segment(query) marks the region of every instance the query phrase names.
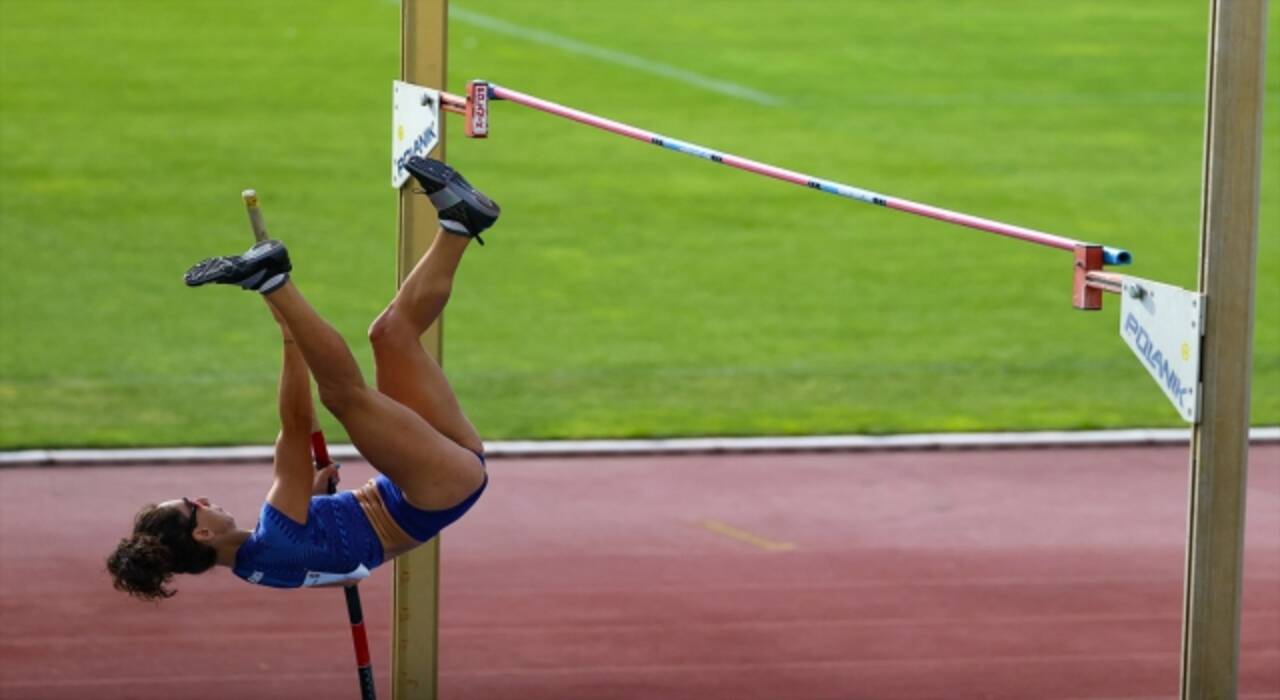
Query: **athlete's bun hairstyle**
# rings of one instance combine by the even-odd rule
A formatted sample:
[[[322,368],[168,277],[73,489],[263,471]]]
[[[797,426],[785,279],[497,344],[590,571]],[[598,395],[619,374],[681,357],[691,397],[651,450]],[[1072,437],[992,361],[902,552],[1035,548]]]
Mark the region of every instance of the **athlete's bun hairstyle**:
[[[176,507],[163,508],[149,504],[136,515],[132,536],[121,540],[106,562],[116,589],[145,600],[157,600],[172,597],[176,592],[165,587],[175,573],[199,574],[216,565],[217,554],[215,548],[191,538],[191,518]]]

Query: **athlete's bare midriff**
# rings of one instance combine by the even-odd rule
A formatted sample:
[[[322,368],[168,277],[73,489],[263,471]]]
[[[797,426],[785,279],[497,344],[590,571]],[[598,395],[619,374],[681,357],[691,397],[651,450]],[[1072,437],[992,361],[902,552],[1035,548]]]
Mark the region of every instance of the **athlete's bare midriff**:
[[[375,480],[371,480],[352,492],[375,532],[384,550],[384,562],[411,550],[421,544],[402,529],[389,512],[377,487]]]

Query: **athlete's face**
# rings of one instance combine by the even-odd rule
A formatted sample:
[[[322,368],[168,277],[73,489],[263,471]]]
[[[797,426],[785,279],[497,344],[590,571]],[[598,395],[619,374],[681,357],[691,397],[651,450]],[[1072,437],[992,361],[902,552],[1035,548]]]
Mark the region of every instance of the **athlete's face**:
[[[164,502],[160,506],[174,508],[192,519],[192,536],[198,541],[208,541],[217,536],[236,529],[235,519],[232,515],[206,498],[185,498]]]

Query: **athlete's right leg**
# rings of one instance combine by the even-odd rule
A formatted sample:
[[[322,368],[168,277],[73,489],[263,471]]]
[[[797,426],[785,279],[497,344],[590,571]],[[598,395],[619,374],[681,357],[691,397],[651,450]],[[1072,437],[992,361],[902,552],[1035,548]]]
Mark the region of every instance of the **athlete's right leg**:
[[[415,411],[443,434],[469,450],[479,453],[483,451],[483,443],[479,434],[465,415],[445,375],[438,364],[422,347],[421,336],[438,319],[450,296],[456,269],[470,242],[468,238],[452,234],[441,229],[427,252],[404,282],[396,296],[370,327],[369,337],[374,353],[378,390]]]
[[[406,166],[438,211],[441,225],[430,248],[405,280],[396,296],[368,330],[374,352],[378,390],[412,409],[445,435],[469,450],[479,453],[484,449],[481,438],[462,410],[454,392],[439,365],[421,346],[421,336],[437,320],[450,297],[457,268],[472,239],[493,224],[501,213],[497,204],[470,185],[462,175],[442,162],[414,157]]]

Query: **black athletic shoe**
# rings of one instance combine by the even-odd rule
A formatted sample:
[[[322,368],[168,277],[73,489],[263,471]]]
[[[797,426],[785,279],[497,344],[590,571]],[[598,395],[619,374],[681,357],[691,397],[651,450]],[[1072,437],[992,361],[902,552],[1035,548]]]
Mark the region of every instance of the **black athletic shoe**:
[[[184,279],[186,284],[193,287],[211,283],[220,284],[236,284],[247,290],[254,290],[266,294],[277,289],[287,281],[291,265],[286,247],[278,240],[268,240],[257,243],[248,251],[241,255],[210,258],[196,264],[186,272]]]
[[[414,157],[407,162],[405,167],[421,185],[438,212],[441,226],[451,233],[475,238],[483,244],[478,235],[493,224],[501,214],[499,205],[470,185],[462,175],[446,164],[433,159]]]

